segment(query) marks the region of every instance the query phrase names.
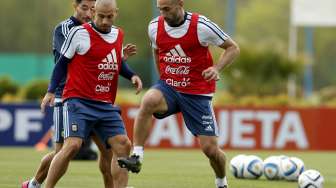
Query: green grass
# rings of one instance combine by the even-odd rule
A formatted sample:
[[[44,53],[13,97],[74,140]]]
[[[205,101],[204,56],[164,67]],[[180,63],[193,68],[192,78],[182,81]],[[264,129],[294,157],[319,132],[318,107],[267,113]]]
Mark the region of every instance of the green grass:
[[[214,175],[205,157],[197,150],[146,150],[145,155],[145,162],[141,173],[137,175],[131,174],[130,176],[129,185],[138,188],[214,188]],[[0,148],[0,188],[17,188],[23,180],[30,178],[33,174],[41,158],[47,152],[38,152],[31,148]],[[335,162],[336,156],[336,152],[303,152],[281,151],[243,151],[231,150],[226,152],[229,159],[238,154],[255,154],[263,158],[272,155],[284,154],[290,156],[296,156],[302,159],[305,163],[306,168],[313,168],[319,170],[323,175],[325,179],[325,184],[324,188],[336,188],[336,166]],[[72,161],[67,173],[58,183],[57,188],[92,188],[103,187],[102,180],[96,162],[84,162]],[[298,184],[294,182],[278,181],[268,181],[263,177],[257,180],[247,180],[235,179],[229,172],[228,179],[230,188],[296,188]]]

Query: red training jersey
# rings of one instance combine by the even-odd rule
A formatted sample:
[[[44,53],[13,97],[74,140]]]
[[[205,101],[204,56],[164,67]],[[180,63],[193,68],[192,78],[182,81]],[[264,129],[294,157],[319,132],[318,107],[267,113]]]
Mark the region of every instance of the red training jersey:
[[[90,38],[90,48],[86,54],[82,55],[76,54],[68,65],[67,78],[63,94],[63,100],[70,98],[81,98],[110,103],[114,103],[116,95],[119,71],[121,66],[122,54],[123,33],[121,29],[119,29],[117,39],[115,42],[111,43],[106,42],[92,27],[89,23],[82,26],[88,31]]]
[[[156,41],[158,49],[160,79],[164,81],[169,85],[176,89],[177,91],[189,94],[209,94],[215,92],[215,81],[211,81],[209,82],[204,79],[201,72],[213,65],[212,57],[208,48],[201,45],[198,39],[197,30],[197,26],[199,15],[197,14],[192,14],[191,21],[187,32],[182,38],[174,38],[169,36],[165,30],[164,25],[164,18],[161,16],[159,17]]]

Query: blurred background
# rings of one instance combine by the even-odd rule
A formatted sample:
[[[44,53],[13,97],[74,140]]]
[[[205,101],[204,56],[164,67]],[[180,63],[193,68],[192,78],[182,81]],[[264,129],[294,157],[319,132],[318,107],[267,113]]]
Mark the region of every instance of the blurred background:
[[[193,12],[198,12],[216,23],[240,45],[241,53],[232,65],[223,71],[214,96],[214,109],[220,131],[218,139],[219,145],[225,150],[229,160],[240,154],[257,155],[264,159],[270,156],[294,156],[303,160],[306,169],[313,168],[319,170],[325,178],[327,187],[336,187],[336,166],[329,162],[335,160],[336,142],[333,138],[336,131],[335,121],[336,109],[336,0],[330,0],[286,0],[185,0],[185,10]],[[39,104],[46,91],[54,65],[52,53],[52,40],[53,30],[56,25],[73,14],[72,0],[1,0],[0,5],[0,174],[0,188],[14,188],[24,180],[31,178],[42,156],[52,150],[52,108],[45,114],[40,113]],[[147,160],[141,175],[130,177],[130,185],[137,187],[209,187],[213,186],[213,173],[203,155],[197,149],[182,153],[180,149],[198,148],[198,142],[185,127],[181,116],[177,115],[160,120],[153,120],[153,127],[146,146],[156,150],[147,150]],[[137,44],[138,53],[127,62],[142,78],[146,91],[157,79],[157,73],[154,66],[147,31],[148,24],[158,13],[155,0],[118,0],[120,12],[116,24],[125,30],[125,43]],[[133,123],[138,111],[138,106],[145,91],[136,96],[131,84],[125,78],[120,80],[116,103],[121,106],[123,119],[130,138],[132,140]],[[69,174],[60,181],[59,187],[103,187],[101,179],[98,183],[99,172],[96,164],[79,162],[72,164]],[[281,187],[286,188],[295,187],[292,182],[266,181],[232,181],[235,173],[227,175],[231,186],[236,187],[272,188]],[[210,47],[215,61],[222,52],[219,48]],[[162,160],[167,161],[167,166],[162,166]],[[171,178],[175,181],[167,181],[167,177]],[[245,165],[249,160],[242,160]],[[76,176],[89,178],[72,178]]]
[[[301,25],[295,26],[295,35],[290,35],[294,26],[291,22],[291,0],[270,0],[266,2],[261,0],[214,0],[210,1],[194,0],[185,2],[185,9],[203,14],[216,23],[236,41],[242,50],[240,57],[234,64],[223,72],[222,80],[218,84],[220,94],[216,96],[215,104],[237,104],[244,103],[258,104],[263,102],[265,97],[274,97],[273,103],[289,105],[296,103],[303,105],[336,105],[335,88],[336,77],[334,75],[336,54],[335,35],[336,27],[324,26]],[[44,92],[53,67],[52,49],[52,31],[58,23],[72,15],[73,11],[70,0],[32,0],[28,1],[16,0],[2,0],[1,12],[0,12],[2,29],[0,35],[0,99],[4,102],[13,102],[39,99]],[[129,1],[119,1],[120,14],[116,24],[124,29],[126,34],[125,43],[135,43],[138,48],[138,54],[129,60],[130,66],[136,70],[142,78],[146,87],[150,86],[157,77],[151,58],[151,51],[147,34],[147,27],[149,22],[157,13],[155,1],[146,1],[134,0],[131,7]],[[117,102],[138,102],[138,97],[123,95],[133,99],[125,101],[119,97]],[[131,86],[127,81],[121,79],[121,88],[127,88]],[[214,59],[217,59],[220,52],[216,47],[213,51]]]
[[[227,151],[229,159],[241,153],[259,155],[264,158],[273,155],[299,156],[305,163],[306,167],[319,169],[326,178],[327,187],[336,187],[335,165],[329,163],[335,159],[336,142],[333,138],[336,131],[335,121],[336,109],[336,0],[330,0],[287,0],[185,0],[185,10],[193,12],[198,12],[216,23],[240,45],[241,53],[232,65],[223,71],[214,96],[214,107],[220,131],[219,145]],[[52,109],[45,114],[40,113],[39,104],[46,91],[54,65],[52,53],[52,33],[55,26],[73,14],[72,0],[1,0],[0,5],[0,164],[0,187],[17,187],[18,182],[17,174],[21,175],[19,181],[31,176],[40,159],[51,144]],[[207,164],[200,152],[192,151],[188,152],[157,150],[151,150],[148,155],[147,171],[144,165],[144,175],[130,178],[131,184],[137,187],[179,187],[189,181],[191,187],[211,187],[208,182],[213,182],[212,173]],[[147,34],[148,23],[158,15],[155,0],[118,0],[120,12],[116,24],[125,30],[125,43],[137,44],[138,53],[127,62],[142,78],[146,91],[157,79],[157,73],[153,64],[151,50]],[[146,145],[153,148],[198,148],[198,143],[185,127],[181,116],[177,115],[161,120],[154,120],[152,132]],[[120,79],[118,94],[116,103],[121,106],[128,134],[132,140],[133,124],[143,92],[137,96],[128,80]],[[102,181],[98,185],[89,179],[82,182],[75,181],[71,175],[61,182],[60,187],[87,187],[102,187]],[[279,184],[239,181],[232,186],[241,187],[279,187]],[[83,167],[82,163],[75,163],[72,172],[83,175],[86,170],[97,169],[93,178],[100,176],[95,164]],[[193,172],[189,177],[182,175],[172,181],[166,181],[166,177],[176,177],[175,169],[181,170],[181,174]],[[214,60],[218,59],[221,50],[215,47],[211,47]],[[160,158],[170,162],[168,166],[175,166],[172,171],[163,167]],[[183,170],[177,162],[186,158],[192,163],[183,163]],[[294,187],[293,184],[282,183],[281,187]],[[30,146],[25,149],[20,146]],[[28,157],[22,161],[22,156]]]

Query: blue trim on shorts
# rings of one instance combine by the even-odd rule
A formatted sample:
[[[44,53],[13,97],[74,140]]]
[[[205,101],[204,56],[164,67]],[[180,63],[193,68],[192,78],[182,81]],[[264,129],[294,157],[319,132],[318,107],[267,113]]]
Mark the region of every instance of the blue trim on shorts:
[[[56,102],[53,108],[53,116],[54,134],[54,141],[57,143],[64,143],[63,118],[63,104],[62,102],[58,102],[57,104]]]

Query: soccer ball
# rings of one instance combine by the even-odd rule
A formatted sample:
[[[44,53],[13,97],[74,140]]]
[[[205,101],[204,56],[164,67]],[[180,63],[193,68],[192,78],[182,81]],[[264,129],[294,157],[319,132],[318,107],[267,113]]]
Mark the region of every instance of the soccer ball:
[[[278,156],[280,159],[280,164],[281,166],[281,162],[284,160],[288,159],[289,157],[285,155],[280,155]],[[285,179],[282,169],[280,167],[280,172],[279,179]]]
[[[306,170],[299,176],[298,180],[299,188],[323,188],[324,179],[323,177],[318,171],[314,170]]]
[[[281,158],[277,156],[270,156],[264,160],[263,167],[263,172],[266,178],[270,180],[274,180],[281,179],[282,175],[280,168]]]
[[[302,160],[296,157],[288,157],[290,158],[286,158],[282,160],[281,159],[280,168],[281,170],[285,179],[289,181],[297,181],[299,176],[304,170],[304,164]]]
[[[256,179],[260,177],[262,175],[263,171],[263,162],[258,156],[252,155],[250,155],[245,158],[244,163],[243,177],[245,178],[252,179]]]
[[[243,161],[245,160],[246,156],[246,155],[245,155],[242,154],[238,155],[232,158],[230,162],[230,170],[235,177],[238,178],[243,178],[243,174],[244,166]]]

